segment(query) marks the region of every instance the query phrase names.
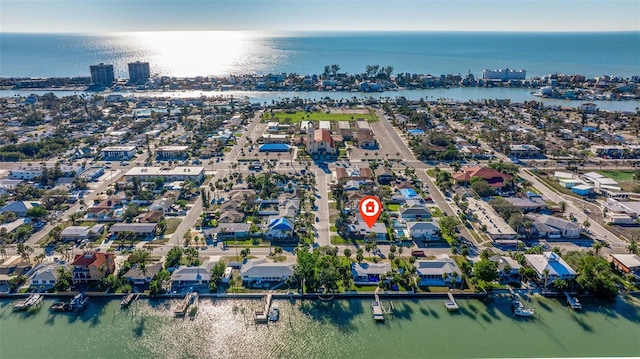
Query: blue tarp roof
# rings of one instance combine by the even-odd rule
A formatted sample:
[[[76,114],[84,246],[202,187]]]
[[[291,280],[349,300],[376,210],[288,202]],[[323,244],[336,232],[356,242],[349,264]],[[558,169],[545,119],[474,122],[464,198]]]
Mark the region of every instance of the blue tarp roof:
[[[290,146],[286,144],[264,144],[259,147],[259,152],[288,152],[291,147],[292,146]]]

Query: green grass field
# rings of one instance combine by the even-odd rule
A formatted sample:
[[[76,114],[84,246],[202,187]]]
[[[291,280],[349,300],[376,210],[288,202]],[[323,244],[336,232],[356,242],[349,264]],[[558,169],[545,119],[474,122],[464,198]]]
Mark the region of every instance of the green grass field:
[[[634,176],[634,171],[624,170],[601,170],[596,172],[599,173],[605,176],[613,179],[619,182],[632,181]]]
[[[375,122],[380,121],[372,111],[366,114],[347,114],[341,113],[309,112],[298,111],[294,113],[274,112],[274,117],[273,121],[283,122],[286,118],[290,118],[292,123],[298,123],[302,121],[355,121],[358,119],[365,119],[369,122]],[[267,116],[263,120],[271,121],[271,117]]]

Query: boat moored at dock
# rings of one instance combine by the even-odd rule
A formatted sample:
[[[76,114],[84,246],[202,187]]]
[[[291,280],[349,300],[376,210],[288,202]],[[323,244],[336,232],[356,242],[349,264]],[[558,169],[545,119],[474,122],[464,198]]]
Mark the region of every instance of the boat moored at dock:
[[[84,309],[88,303],[89,298],[82,293],[77,293],[71,301],[68,302],[58,301],[53,304],[50,309],[54,312],[69,312],[78,311]]]
[[[38,309],[41,305],[44,298],[41,294],[33,293],[29,297],[25,299],[19,300],[13,305],[13,311],[25,311],[34,308]]]

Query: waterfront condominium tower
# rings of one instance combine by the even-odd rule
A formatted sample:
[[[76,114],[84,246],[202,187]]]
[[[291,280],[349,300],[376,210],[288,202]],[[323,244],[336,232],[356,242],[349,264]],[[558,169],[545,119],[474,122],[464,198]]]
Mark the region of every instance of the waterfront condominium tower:
[[[136,62],[128,64],[128,69],[129,73],[130,83],[142,84],[148,81],[150,77],[150,71],[148,62],[144,62],[136,61]]]
[[[107,86],[111,86],[115,79],[113,65],[101,63],[97,65],[91,65],[90,68],[92,83],[98,85]]]

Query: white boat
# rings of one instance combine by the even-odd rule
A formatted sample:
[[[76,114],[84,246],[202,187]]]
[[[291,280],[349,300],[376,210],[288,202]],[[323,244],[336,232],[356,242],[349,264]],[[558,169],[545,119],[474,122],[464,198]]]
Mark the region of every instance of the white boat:
[[[533,308],[525,308],[523,304],[517,299],[512,300],[512,307],[514,315],[524,317],[529,317],[534,316],[535,312]]]
[[[271,321],[278,321],[279,317],[279,310],[278,306],[274,303],[272,307],[270,309],[268,315],[268,320]]]

